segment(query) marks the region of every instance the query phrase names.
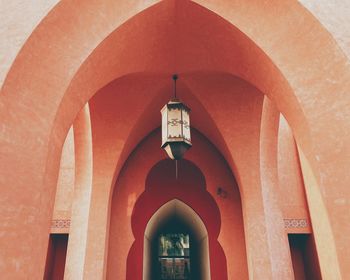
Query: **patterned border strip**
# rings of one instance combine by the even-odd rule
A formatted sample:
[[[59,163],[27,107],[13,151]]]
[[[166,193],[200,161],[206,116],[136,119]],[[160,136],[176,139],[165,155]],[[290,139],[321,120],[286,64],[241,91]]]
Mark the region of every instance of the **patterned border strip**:
[[[307,219],[284,219],[284,222],[285,228],[306,228],[308,227],[308,223]]]
[[[284,219],[284,222],[285,228],[306,228],[308,227],[308,223],[307,219]],[[51,227],[54,228],[69,228],[70,226],[70,220],[62,220],[58,219],[60,220],[52,220],[52,224]]]
[[[69,228],[70,226],[70,220],[56,219],[57,220],[52,220],[52,222],[51,227],[54,228]]]

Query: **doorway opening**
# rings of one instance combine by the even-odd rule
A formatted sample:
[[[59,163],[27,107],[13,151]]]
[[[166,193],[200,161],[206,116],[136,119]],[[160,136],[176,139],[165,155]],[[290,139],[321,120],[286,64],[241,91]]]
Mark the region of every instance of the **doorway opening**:
[[[149,221],[145,231],[144,244],[143,280],[210,280],[210,275],[209,248],[208,235],[206,228],[203,222],[195,211],[180,200],[175,199],[160,207]]]
[[[64,278],[64,274],[66,258],[68,241],[68,234],[50,234],[49,241],[46,263],[44,278],[44,280],[58,280]]]
[[[156,278],[162,280],[187,280],[191,278],[191,269],[190,250],[192,249],[190,245],[190,238],[189,234],[185,233],[175,233],[164,233],[159,235],[158,242],[158,263],[159,267],[158,274]]]
[[[318,259],[314,238],[312,234],[288,234],[289,243],[291,252],[292,262],[295,279],[305,280],[306,279],[311,279],[318,280],[322,279]]]

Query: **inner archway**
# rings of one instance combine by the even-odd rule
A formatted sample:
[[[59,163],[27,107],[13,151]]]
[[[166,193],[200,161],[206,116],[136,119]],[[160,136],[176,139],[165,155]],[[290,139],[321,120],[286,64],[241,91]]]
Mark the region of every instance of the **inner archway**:
[[[239,279],[248,279],[246,255],[246,248],[241,200],[237,183],[225,160],[210,142],[201,134],[193,129],[192,141],[197,144],[186,154],[186,159],[180,161],[178,165],[178,180],[175,176],[175,162],[165,158],[166,154],[159,148],[160,130],[156,130],[142,141],[128,159],[117,179],[113,194],[109,232],[107,279],[121,279],[134,280],[143,278],[143,264],[145,231],[149,222],[158,209],[170,201],[177,199],[183,202],[196,212],[203,222],[208,232],[210,257],[210,271],[212,280]],[[222,197],[217,194],[218,185],[227,192],[227,197]]]
[[[189,260],[193,265],[189,267],[192,271],[191,279],[208,279],[223,280],[228,279],[226,255],[218,239],[221,227],[221,219],[220,210],[216,201],[206,188],[206,180],[201,170],[191,161],[184,159],[178,163],[179,177],[175,177],[173,161],[166,159],[158,162],[150,170],[146,179],[145,191],[140,195],[135,204],[131,219],[132,232],[135,238],[128,255],[127,264],[126,279],[143,279],[148,280],[158,279],[167,280],[165,272],[164,278],[159,278],[160,273],[159,260],[162,256],[157,255],[159,238],[164,237],[168,234],[186,234],[193,242],[192,255]],[[216,256],[209,261],[209,252]],[[194,226],[193,223],[204,224],[201,226]],[[180,200],[185,205],[178,206]],[[205,245],[205,237],[207,237],[207,245]],[[175,229],[181,229],[177,233]]]
[[[159,279],[163,280],[168,279],[176,279],[207,280],[211,279],[210,274],[209,246],[208,239],[208,232],[202,220],[194,210],[178,199],[174,199],[159,208],[149,221],[145,230],[144,243],[143,280],[148,280]],[[176,243],[167,247],[187,247],[178,252],[165,249],[166,243]],[[175,246],[180,243],[174,239],[181,239],[181,246]]]

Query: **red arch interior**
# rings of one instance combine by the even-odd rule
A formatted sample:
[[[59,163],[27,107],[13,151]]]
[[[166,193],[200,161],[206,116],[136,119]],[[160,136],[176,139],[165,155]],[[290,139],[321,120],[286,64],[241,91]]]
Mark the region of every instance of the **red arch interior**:
[[[142,279],[142,269],[143,243],[145,230],[148,222],[152,216],[162,205],[175,198],[180,200],[191,207],[202,219],[208,231],[209,243],[209,254],[215,256],[215,258],[210,258],[211,279],[216,280],[223,280],[227,279],[227,271],[225,255],[217,239],[220,229],[221,222],[219,209],[215,201],[210,194],[206,191],[205,180],[201,171],[192,162],[185,160],[179,161],[179,176],[176,180],[175,173],[175,162],[170,160],[162,160],[152,168],[146,180],[146,189],[136,202],[132,217],[132,226],[135,237],[135,241],[129,253],[127,263],[127,280]]]

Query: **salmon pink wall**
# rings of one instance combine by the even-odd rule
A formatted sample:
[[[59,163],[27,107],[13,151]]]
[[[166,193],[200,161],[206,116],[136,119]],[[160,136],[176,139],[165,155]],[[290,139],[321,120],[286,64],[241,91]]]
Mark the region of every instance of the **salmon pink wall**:
[[[305,227],[286,228],[289,233],[310,233],[312,232],[309,214],[305,192],[305,188],[302,176],[298,153],[294,137],[290,128],[285,118],[281,115],[280,118],[278,136],[278,167],[279,193],[280,203],[283,213],[284,219],[299,220],[305,220],[306,224]]]
[[[348,203],[350,197],[349,186],[349,134],[344,132],[350,131],[349,110],[350,67],[347,58],[324,27],[296,1],[234,1],[222,0],[214,1],[196,0],[202,7],[190,1],[161,1],[152,11],[128,25],[124,22],[158,1],[67,1],[60,2],[41,22],[22,47],[7,75],[0,94],[1,162],[6,167],[1,169],[1,241],[2,274],[4,278],[32,276],[35,280],[42,278],[62,147],[68,130],[79,111],[97,91],[111,81],[130,71],[146,72],[156,69],[163,73],[176,70],[189,71],[208,69],[226,71],[250,81],[273,101],[288,120],[308,164],[308,175],[312,178],[313,190],[307,201],[312,205],[314,196],[320,203],[309,208],[314,225],[323,225],[318,233],[327,242],[316,240],[323,264],[323,274],[331,279],[348,276],[350,256],[347,251],[350,235]],[[105,222],[101,227],[94,227],[105,232],[108,214],[110,182],[98,178],[93,180],[95,189],[102,186],[106,197],[93,196],[97,211],[92,211],[90,216]],[[96,273],[103,278],[104,248],[96,254],[96,244],[105,244],[105,234],[88,232],[92,240],[87,258],[98,256],[85,267],[89,275]],[[187,33],[172,37],[174,33],[162,28],[175,18],[174,7],[178,11],[186,12],[187,18],[201,20],[182,25]],[[234,137],[232,123],[235,113],[223,112],[227,120],[219,130],[225,133],[225,142],[231,144]],[[270,264],[255,258],[248,250],[251,274],[263,270],[269,275]],[[189,60],[175,56],[182,44],[171,44],[181,35],[187,43],[180,54],[189,54]],[[244,140],[248,142],[251,135],[244,122],[238,134],[247,134]],[[244,161],[240,163],[249,178],[251,161]],[[244,187],[254,185],[258,188],[260,184],[256,179],[244,181]],[[229,145],[228,158],[235,153],[233,145]],[[115,168],[114,161],[109,161],[105,164]],[[125,142],[125,138],[118,143],[121,150]],[[133,48],[125,48],[125,42],[129,42]],[[247,238],[247,245],[257,238]],[[198,47],[207,46],[208,38],[212,48]],[[259,156],[254,153],[244,159]],[[259,223],[252,223],[261,227],[263,215]],[[260,169],[256,160],[254,170]],[[321,206],[323,215],[317,215]],[[143,56],[146,48],[149,56]],[[231,94],[227,100],[235,100]],[[95,176],[102,170],[94,170]],[[188,44],[190,38],[195,44]],[[251,112],[247,109],[247,119]],[[247,145],[248,152],[253,148]]]
[[[73,131],[73,127],[71,127],[68,133],[63,147],[61,156],[59,173],[56,192],[52,220],[64,221],[66,223],[70,221],[72,208],[74,188],[75,172],[75,165],[76,165],[74,153],[74,145],[75,141]],[[69,233],[69,227],[52,227],[51,230],[52,233]]]

